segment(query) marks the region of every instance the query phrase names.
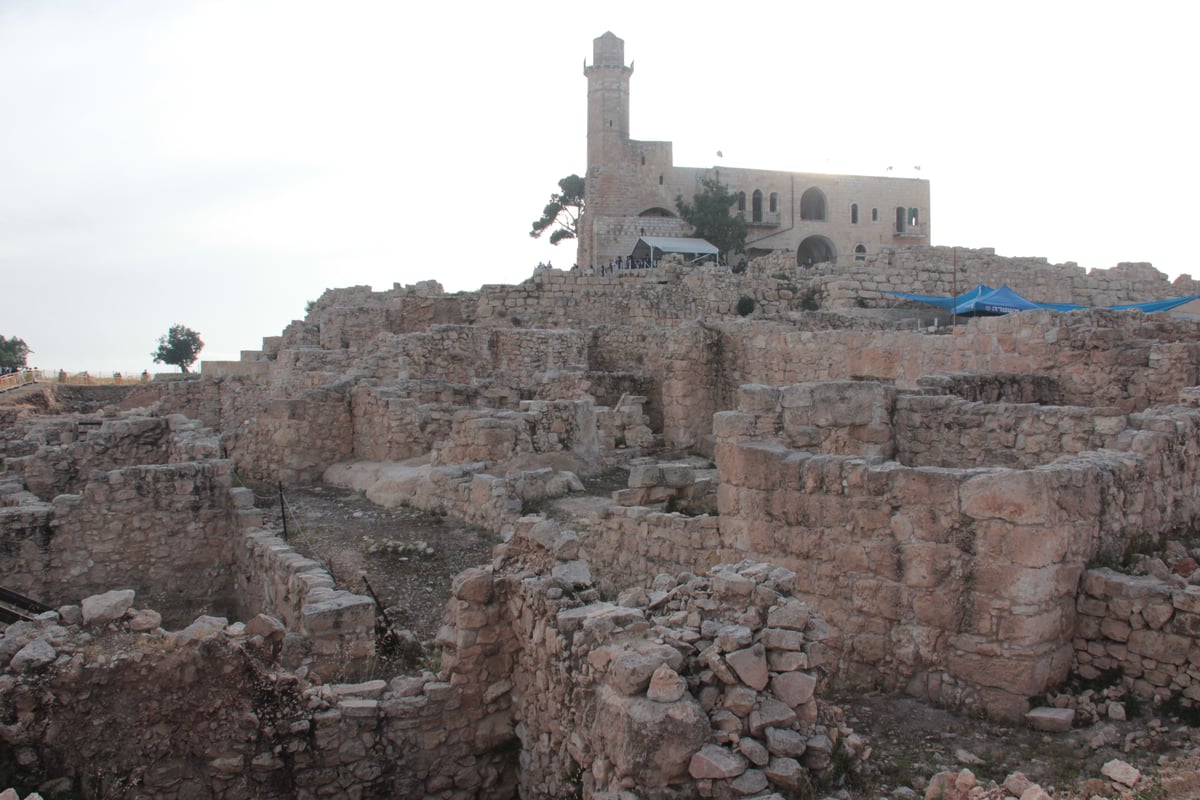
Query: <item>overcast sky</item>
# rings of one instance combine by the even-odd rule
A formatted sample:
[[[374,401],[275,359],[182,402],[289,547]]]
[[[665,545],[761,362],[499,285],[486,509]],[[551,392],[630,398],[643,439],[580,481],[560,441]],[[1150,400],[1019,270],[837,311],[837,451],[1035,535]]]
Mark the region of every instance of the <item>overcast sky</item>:
[[[0,334],[22,336],[34,350],[29,363],[48,369],[141,372],[157,339],[174,322],[197,329],[207,344],[202,359],[232,359],[279,331],[326,288],[368,284],[379,290],[436,277],[450,292],[524,280],[540,260],[569,268],[576,254],[573,241],[554,247],[527,235],[560,177],[585,170],[586,79],[594,38],[609,30],[624,39],[635,70],[630,86],[633,138],[672,141],[679,166],[724,166],[927,178],[931,181],[933,242],[1105,268],[1122,261],[1149,261],[1170,276],[1193,272],[1198,197],[1195,18],[1187,4],[1159,2],[759,2],[449,3],[149,0],[0,0]]]

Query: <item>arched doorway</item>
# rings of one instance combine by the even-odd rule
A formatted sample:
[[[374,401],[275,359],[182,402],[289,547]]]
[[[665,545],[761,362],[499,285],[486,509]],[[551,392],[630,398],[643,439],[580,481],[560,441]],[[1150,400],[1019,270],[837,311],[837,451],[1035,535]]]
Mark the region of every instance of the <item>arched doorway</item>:
[[[836,263],[837,257],[836,249],[832,241],[825,236],[816,235],[808,237],[801,242],[797,250],[797,265],[803,267],[809,267],[818,263]]]

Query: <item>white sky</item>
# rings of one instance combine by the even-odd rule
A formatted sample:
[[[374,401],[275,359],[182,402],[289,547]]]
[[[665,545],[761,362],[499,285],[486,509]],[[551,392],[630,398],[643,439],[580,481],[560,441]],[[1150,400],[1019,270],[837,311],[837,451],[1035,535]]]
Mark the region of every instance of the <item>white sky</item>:
[[[206,360],[232,359],[279,331],[326,288],[368,284],[379,290],[436,277],[450,292],[524,280],[540,260],[571,266],[574,242],[553,247],[527,234],[560,177],[585,170],[586,61],[592,63],[592,40],[609,29],[625,40],[632,76],[631,129],[634,139],[672,140],[677,166],[711,166],[719,149],[727,166],[842,173],[928,177],[932,184],[932,242],[1104,268],[1122,261],[1150,261],[1169,276],[1191,272],[1198,204],[1195,12],[1182,2],[764,2],[435,3],[226,0],[0,0],[0,334],[21,336],[33,347],[32,365],[94,372],[160,370],[148,356],[171,323],[184,323],[203,334]]]

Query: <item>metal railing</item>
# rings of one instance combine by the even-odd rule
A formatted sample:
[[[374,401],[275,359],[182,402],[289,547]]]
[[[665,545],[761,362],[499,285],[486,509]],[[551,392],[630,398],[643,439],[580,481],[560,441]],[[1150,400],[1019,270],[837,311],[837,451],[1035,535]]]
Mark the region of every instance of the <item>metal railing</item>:
[[[152,376],[147,372],[129,374],[116,372],[106,375],[94,375],[88,372],[71,373],[61,370],[56,372],[33,369],[22,369],[12,373],[0,375],[0,393],[33,383],[72,385],[134,385],[148,382]]]

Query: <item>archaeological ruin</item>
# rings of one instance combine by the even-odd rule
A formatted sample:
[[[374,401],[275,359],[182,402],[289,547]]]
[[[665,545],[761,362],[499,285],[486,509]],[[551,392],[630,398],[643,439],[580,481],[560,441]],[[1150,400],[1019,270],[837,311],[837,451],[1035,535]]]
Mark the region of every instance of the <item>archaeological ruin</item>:
[[[119,388],[35,387],[41,406],[0,405],[0,586],[42,603],[0,636],[0,785],[61,797],[796,798],[871,755],[870,732],[850,729],[836,700],[846,692],[894,692],[965,715],[1017,722],[1070,678],[1110,676],[1146,704],[1200,702],[1200,572],[1195,534],[1200,513],[1200,328],[1196,322],[1143,312],[1045,310],[957,321],[884,294],[898,290],[940,294],[981,281],[1057,301],[1101,305],[1195,293],[1196,284],[1135,263],[1094,271],[978,250],[915,247],[804,269],[785,253],[756,259],[745,274],[668,259],[658,268],[604,276],[545,270],[521,284],[447,295],[437,284],[329,290],[298,320],[234,362],[204,362],[202,372]],[[477,527],[503,541],[445,586],[442,625],[406,664],[382,657],[391,629],[365,587],[289,538],[273,516],[274,491],[316,484],[351,489],[380,507],[409,509]],[[1169,540],[1175,556],[1132,575],[1130,561]]]

